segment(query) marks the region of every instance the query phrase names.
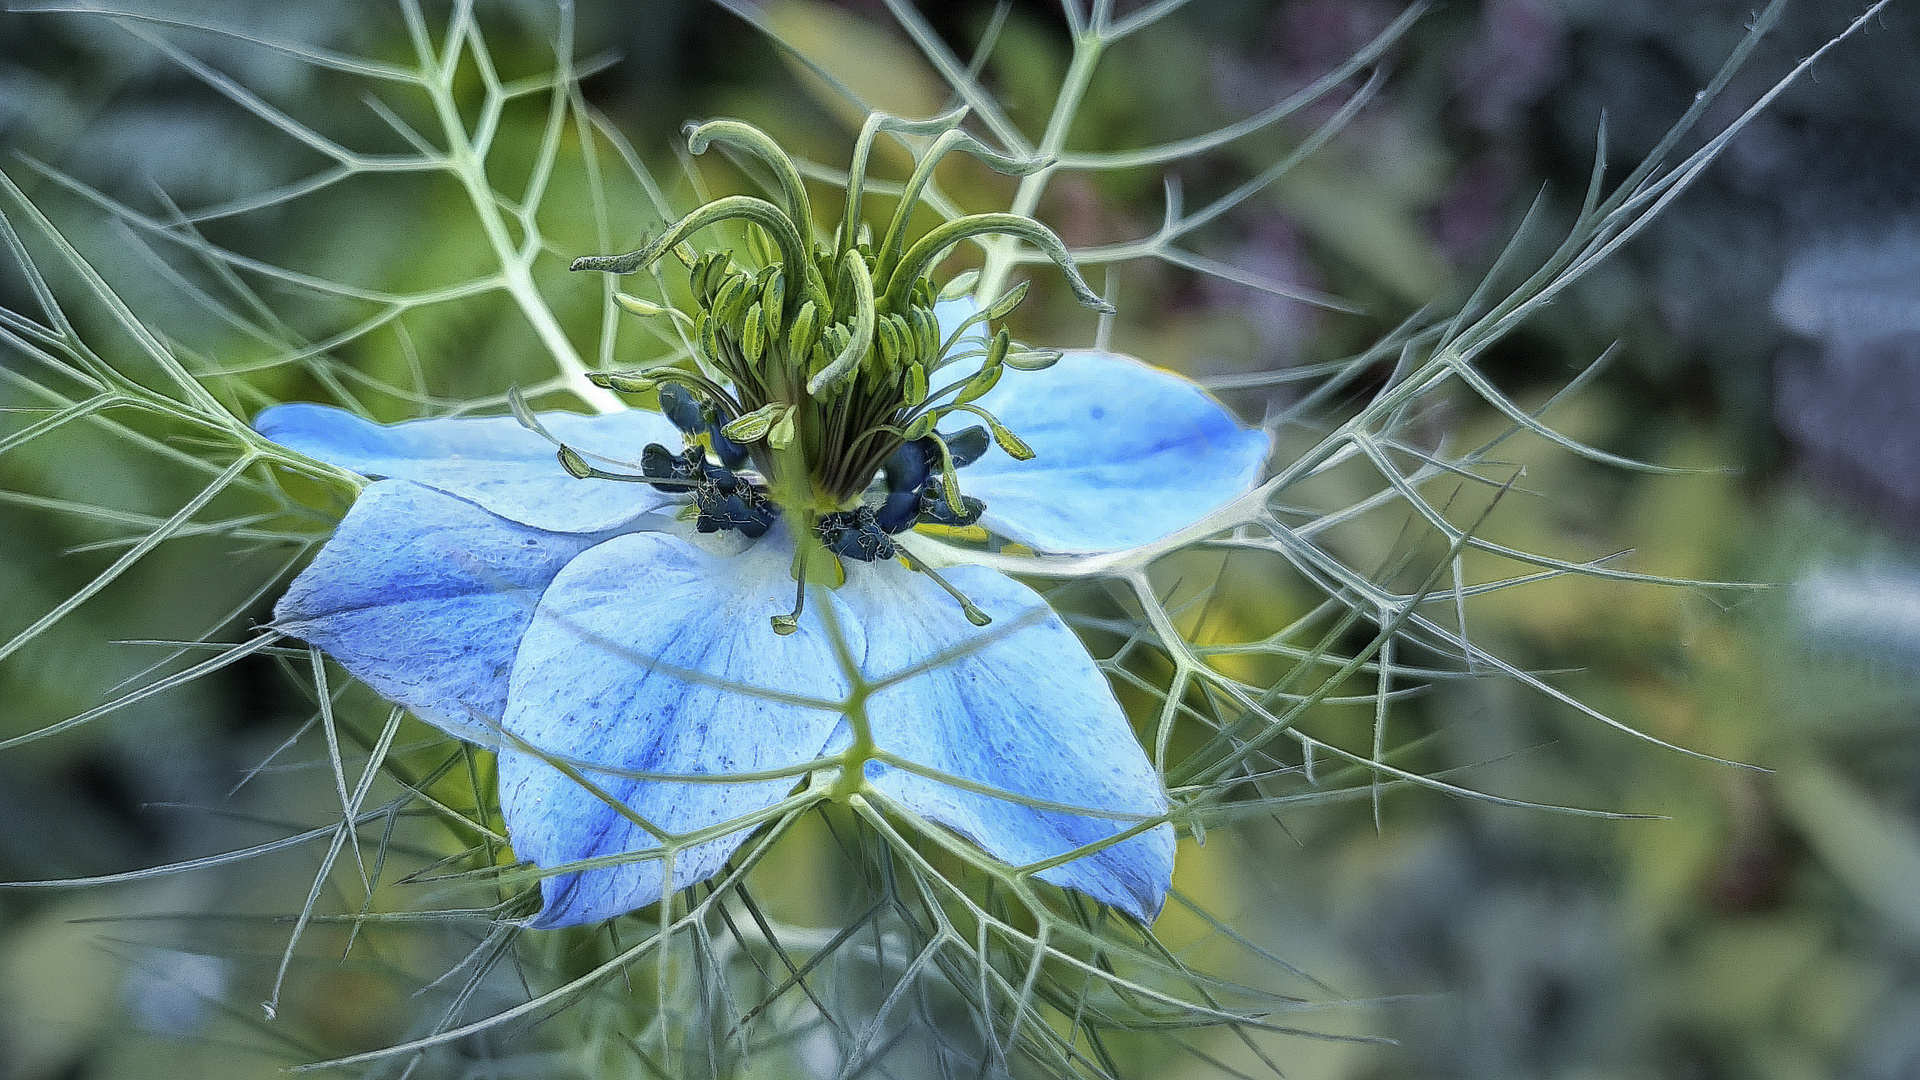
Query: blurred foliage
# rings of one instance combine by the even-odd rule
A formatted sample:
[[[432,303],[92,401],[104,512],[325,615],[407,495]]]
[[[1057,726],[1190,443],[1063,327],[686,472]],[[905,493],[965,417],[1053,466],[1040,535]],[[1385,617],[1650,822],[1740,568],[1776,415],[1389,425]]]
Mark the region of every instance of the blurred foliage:
[[[1253,985],[1362,1005],[1286,1018],[1313,1031],[1394,1037],[1398,1045],[1206,1034],[1199,1047],[1223,1068],[1258,1072],[1267,1053],[1293,1078],[1488,1077],[1904,1078],[1920,1074],[1920,755],[1914,671],[1896,656],[1863,656],[1801,633],[1788,589],[1707,592],[1565,577],[1473,598],[1466,617],[1502,653],[1655,738],[1773,770],[1746,771],[1660,752],[1495,682],[1455,682],[1394,717],[1417,764],[1505,796],[1659,816],[1621,823],[1490,806],[1408,789],[1300,809],[1183,845],[1176,884],[1306,977],[1226,941],[1197,915],[1170,907],[1162,935]],[[1563,431],[1615,453],[1702,472],[1676,478],[1612,472],[1522,435],[1499,447],[1514,474],[1485,535],[1518,547],[1685,578],[1788,583],[1817,560],[1915,559],[1910,540],[1873,520],[1870,484],[1808,482],[1775,432],[1771,360],[1787,341],[1767,305],[1792,247],[1912,211],[1911,124],[1920,123],[1916,12],[1900,5],[1776,108],[1659,226],[1496,352],[1487,367],[1532,405],[1617,342],[1607,371],[1548,415]],[[1538,189],[1559,214],[1578,204],[1602,108],[1614,161],[1635,161],[1716,67],[1741,28],[1742,4],[1488,0],[1436,9],[1400,44],[1387,88],[1328,149],[1198,237],[1198,252],[1365,312],[1333,312],[1162,265],[1118,272],[1114,347],[1213,380],[1248,416],[1288,403],[1282,391],[1235,391],[1236,375],[1343,356],[1420,307],[1471,286]],[[441,971],[466,945],[413,935],[329,964],[316,948],[273,1025],[257,1012],[287,928],[263,913],[298,910],[310,884],[310,852],[97,892],[0,892],[0,1077],[274,1077],[285,1062],[371,1049],[402,1037],[401,972]],[[255,768],[312,712],[271,670],[306,660],[271,652],[67,735],[0,754],[0,879],[38,880],[155,865],[283,835],[327,808],[334,779],[313,766]],[[680,170],[665,152],[683,119],[732,114],[768,127],[799,154],[832,164],[854,122],[818,84],[829,73],[900,115],[932,114],[945,93],[875,4],[772,0],[763,13],[814,71],[716,6],[656,0],[580,6],[580,56],[621,55],[585,86],[663,176]],[[96,19],[0,13],[0,141],[150,212],[254,196],[313,168],[152,47]],[[1075,145],[1138,147],[1253,112],[1365,45],[1399,10],[1377,0],[1197,1],[1089,95]],[[85,712],[156,658],[151,645],[219,622],[264,622],[285,551],[186,542],[147,559],[109,605],[91,604],[0,667],[0,740]],[[8,636],[122,554],[127,525],[169,513],[193,493],[139,467],[135,450],[72,437],[0,456],[0,606]],[[473,247],[439,182],[396,176],[344,236],[321,214],[208,221],[207,235],[315,274],[410,291],[472,274]],[[345,365],[381,380],[500,394],[533,346],[523,323],[482,295],[349,345]],[[1065,32],[1048,4],[928,6],[935,26],[957,44],[1003,19],[987,79],[1014,118],[1037,128],[1067,59]],[[192,36],[193,55],[236,72],[330,137],[404,150],[374,114],[316,111],[330,77],[256,47]],[[378,56],[404,49],[393,12],[350,5],[225,4],[219,16],[260,32]],[[1145,171],[1058,184],[1049,212],[1076,246],[1152,230],[1163,194]],[[824,831],[790,838],[760,868],[802,922],[832,908],[833,840]],[[1838,31],[1856,4],[1800,3],[1732,100]],[[1285,129],[1180,176],[1190,206],[1230,188],[1300,138]],[[49,178],[8,165],[90,250],[136,247]],[[529,4],[486,7],[504,67],[539,63],[548,21]],[[1216,564],[1181,566],[1282,624],[1312,599]],[[196,303],[151,260],[108,267],[114,284],[156,310]],[[1505,423],[1466,405],[1425,421],[1431,440],[1478,446]],[[269,349],[203,317],[187,346],[237,366]],[[524,169],[545,117],[532,107],[503,117],[500,170]],[[1386,565],[1396,552],[1393,528],[1356,530],[1354,565]],[[504,1059],[568,1034],[568,1020],[501,1036]],[[445,755],[410,721],[397,741],[423,776]],[[430,790],[471,806],[475,783],[461,761]],[[297,375],[270,372],[259,385],[275,397],[313,396]],[[1022,318],[1071,321],[1068,298],[1050,294]],[[653,223],[645,214],[613,223],[616,251]],[[1141,1047],[1142,1069],[1200,1075]],[[72,514],[62,498],[115,508],[114,516]],[[412,402],[374,397],[373,411],[406,415]],[[702,162],[696,182],[739,183]],[[422,872],[452,852],[411,851]]]

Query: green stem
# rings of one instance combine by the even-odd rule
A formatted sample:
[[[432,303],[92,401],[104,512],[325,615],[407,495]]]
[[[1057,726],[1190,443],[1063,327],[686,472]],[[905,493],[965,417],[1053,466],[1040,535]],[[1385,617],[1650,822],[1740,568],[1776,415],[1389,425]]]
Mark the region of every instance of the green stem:
[[[1036,156],[1050,163],[1021,180],[1010,209],[1013,214],[1032,217],[1057,165],[1065,141],[1104,49],[1105,37],[1091,30],[1076,37],[1073,57],[1042,140],[1036,150]],[[986,259],[974,294],[976,298],[996,297],[1001,293],[1018,255],[1019,237],[1005,236],[987,244]]]

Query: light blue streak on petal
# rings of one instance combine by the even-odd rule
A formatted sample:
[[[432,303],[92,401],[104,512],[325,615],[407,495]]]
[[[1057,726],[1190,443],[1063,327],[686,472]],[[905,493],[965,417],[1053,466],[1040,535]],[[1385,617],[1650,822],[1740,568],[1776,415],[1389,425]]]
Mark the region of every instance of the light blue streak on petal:
[[[455,736],[491,747],[506,709],[509,670],[542,593],[563,566],[597,541],[591,536],[540,531],[503,519],[467,502],[408,481],[380,481],[367,487],[313,562],[292,583],[275,608],[275,628],[317,646],[377,692]]]
[[[411,480],[469,500],[503,517],[547,531],[591,533],[614,528],[665,503],[671,497],[645,484],[570,477],[558,462],[555,446],[511,417],[434,418],[383,426],[336,408],[306,402],[271,407],[256,418],[253,426],[265,437],[313,458],[372,477]],[[583,453],[617,462],[637,462],[647,442],[659,442],[676,450],[684,441],[677,430],[661,415],[640,409],[598,416],[559,412],[538,414],[552,435]]]
[[[869,778],[880,791],[922,815],[956,830],[1005,863],[1022,865],[1055,857],[1166,812],[1162,787],[1103,676],[1078,640],[1032,590],[990,569],[963,566],[945,571],[948,580],[995,618],[994,625],[976,629],[937,583],[894,562],[851,567],[854,578],[842,592],[866,627],[864,673],[878,682],[972,641],[983,646],[876,692],[866,703],[876,745],[927,768],[1031,799],[1132,817],[1131,821],[1046,810],[960,788],[898,768],[870,765]],[[1170,883],[1174,853],[1173,828],[1165,824],[1038,874],[1044,880],[1086,893],[1147,923],[1158,913]]]
[[[1010,371],[980,402],[1037,453],[1024,463],[994,449],[960,474],[961,488],[987,504],[980,524],[994,532],[1046,552],[1090,552],[1123,549],[1154,541],[1191,523],[1243,493],[1257,481],[1271,446],[1264,430],[1244,428],[1219,402],[1180,376],[1116,354],[1074,350],[1050,368],[1035,372]],[[956,413],[947,426],[965,417]]]
[[[512,675],[506,729],[549,755],[631,771],[714,776],[792,766],[817,758],[841,719],[839,712],[755,696],[739,686],[838,703],[849,685],[818,613],[833,604],[854,657],[865,648],[858,628],[828,590],[814,590],[799,631],[784,638],[773,633],[768,618],[791,606],[793,541],[778,527],[738,557],[720,558],[668,533],[621,534],[574,559],[550,586],[521,647]],[[509,747],[500,752],[500,796],[516,853],[545,869],[593,857],[656,849],[658,840],[539,756]],[[669,833],[684,834],[764,809],[793,789],[798,777],[735,784],[641,780],[582,770],[584,776],[640,816]],[[604,920],[661,900],[664,863],[656,859],[543,878],[544,909],[533,925],[555,927]],[[743,830],[679,851],[670,888],[677,890],[712,875],[746,837]],[[722,686],[690,677],[691,672],[738,685]]]

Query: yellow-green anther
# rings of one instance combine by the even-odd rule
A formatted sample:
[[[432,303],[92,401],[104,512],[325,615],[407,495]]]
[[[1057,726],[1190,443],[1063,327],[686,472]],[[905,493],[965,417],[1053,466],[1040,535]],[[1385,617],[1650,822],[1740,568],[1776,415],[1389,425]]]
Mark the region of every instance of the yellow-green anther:
[[[1051,367],[1064,355],[1060,350],[1048,349],[1022,349],[1009,352],[1005,358],[1005,365],[1021,371],[1036,371]]]
[[[772,402],[734,419],[721,428],[721,433],[727,438],[739,443],[749,443],[764,437],[773,425],[791,409],[789,405],[779,402]]]
[[[916,360],[906,366],[903,391],[904,403],[910,407],[916,407],[926,400],[928,389],[928,380],[924,365]]]
[[[955,404],[952,409],[971,413],[984,421],[997,445],[1012,458],[1022,461],[1029,460],[1035,456],[1034,451],[988,411],[972,404]]]
[[[1022,461],[1031,460],[1036,453],[1025,443],[995,419],[989,426],[994,439],[1001,449],[1016,460]]]
[[[724,252],[714,252],[697,268],[695,284],[696,293],[701,303],[710,306],[719,289],[732,274],[731,254]]]
[[[719,332],[723,322],[716,316],[703,312],[707,317],[697,325],[697,341],[705,356],[714,363],[723,367],[725,355],[721,348]]]
[[[745,275],[736,273],[728,277],[720,287],[710,306],[714,318],[723,324],[730,326],[737,323],[745,308],[751,282]]]
[[[747,242],[748,252],[756,263],[763,267],[775,265],[779,260],[777,248],[768,235],[756,223],[749,223],[747,230]]]
[[[872,283],[865,260],[856,252],[848,252],[841,260],[840,278],[850,281],[855,319],[849,341],[830,364],[811,379],[807,387],[809,393],[816,396],[849,378],[868,353],[875,333],[876,309]]]
[[[955,399],[956,404],[968,403],[978,399],[992,389],[1003,375],[1005,368],[1001,365],[985,366],[967,381],[962,387]]]
[[[642,393],[653,389],[659,384],[656,380],[642,376],[610,372],[592,372],[588,374],[589,381],[600,387],[622,393]]]
[[[989,368],[998,368],[1002,366],[1010,353],[1011,342],[1010,333],[1003,327],[995,335],[988,347],[986,358],[982,366],[983,370]]]
[[[818,309],[812,301],[807,301],[801,306],[788,331],[786,356],[798,362],[808,357],[818,340]]]
[[[928,326],[931,316],[927,309],[916,304],[907,310],[901,318],[912,343],[912,355],[917,359],[931,360],[938,355],[938,340],[933,341],[929,346],[929,333]]]
[[[638,316],[647,318],[660,316],[667,312],[666,308],[626,293],[616,292],[614,299],[623,309]]]
[[[843,324],[838,324],[826,328],[821,335],[821,342],[826,348],[830,355],[837,355],[849,346],[852,335],[851,330]]]
[[[903,433],[904,441],[911,442],[921,439],[932,433],[939,417],[933,412],[926,412],[915,417],[909,424]]]
[[[807,369],[811,375],[825,369],[830,364],[835,353],[831,349],[831,327],[827,331],[823,331],[820,338],[809,355]]]
[[[767,442],[775,451],[784,451],[792,444],[796,433],[795,414],[797,410],[789,407],[781,415],[767,433]]]
[[[688,282],[697,302],[704,305],[710,296],[706,285],[712,261],[716,258],[718,253],[710,252],[699,257],[688,270]]]
[[[746,311],[742,324],[740,341],[743,355],[750,364],[758,364],[764,353],[767,338],[762,306],[757,302]]]
[[[760,304],[765,319],[767,333],[770,340],[777,340],[784,329],[785,289],[785,276],[781,269],[775,267],[761,291]]]
[[[1003,320],[1023,301],[1030,288],[1030,281],[1021,281],[986,309],[988,318],[996,323]]]
[[[590,477],[594,470],[578,453],[568,446],[561,445],[558,450],[558,459],[570,476],[577,479],[584,479]]]
[[[918,338],[907,319],[896,313],[890,313],[881,319],[890,327],[898,344],[898,362],[903,363],[919,358]]]
[[[876,321],[875,344],[880,360],[885,368],[890,369],[896,366],[901,356],[901,340],[890,318],[883,317]]]
[[[718,142],[736,147],[758,158],[772,170],[786,204],[787,215],[809,241],[812,227],[812,215],[804,183],[795,164],[774,139],[753,126],[735,120],[717,120],[687,129],[689,151],[695,154],[703,154],[711,142]]]
[[[959,486],[957,470],[953,463],[950,451],[942,437],[938,433],[930,435],[938,448],[943,485],[943,493],[948,506],[956,518],[964,516],[965,510]]]

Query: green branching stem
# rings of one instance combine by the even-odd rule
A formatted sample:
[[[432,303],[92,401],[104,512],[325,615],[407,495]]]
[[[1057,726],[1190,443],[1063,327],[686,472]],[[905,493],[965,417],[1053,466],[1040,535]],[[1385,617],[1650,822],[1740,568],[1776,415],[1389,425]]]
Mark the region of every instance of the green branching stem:
[[[1066,140],[1105,48],[1106,40],[1098,31],[1085,31],[1075,36],[1073,55],[1045,131],[1036,149],[1036,157],[1050,163],[1023,178],[1008,209],[1011,215],[1032,219],[1063,151]],[[986,256],[975,294],[978,298],[996,297],[1004,290],[1007,277],[1018,260],[1020,241],[1027,238],[1015,233],[1006,233],[986,245]]]
[[[447,165],[463,187],[489,245],[500,265],[502,286],[523,314],[561,372],[570,391],[599,413],[617,412],[626,408],[616,395],[588,381],[588,367],[556,318],[532,274],[532,261],[539,252],[538,244],[516,245],[508,229],[498,199],[487,178],[484,158],[476,151],[475,140],[461,116],[454,92],[455,63],[443,64],[429,85],[434,110],[448,144]]]

